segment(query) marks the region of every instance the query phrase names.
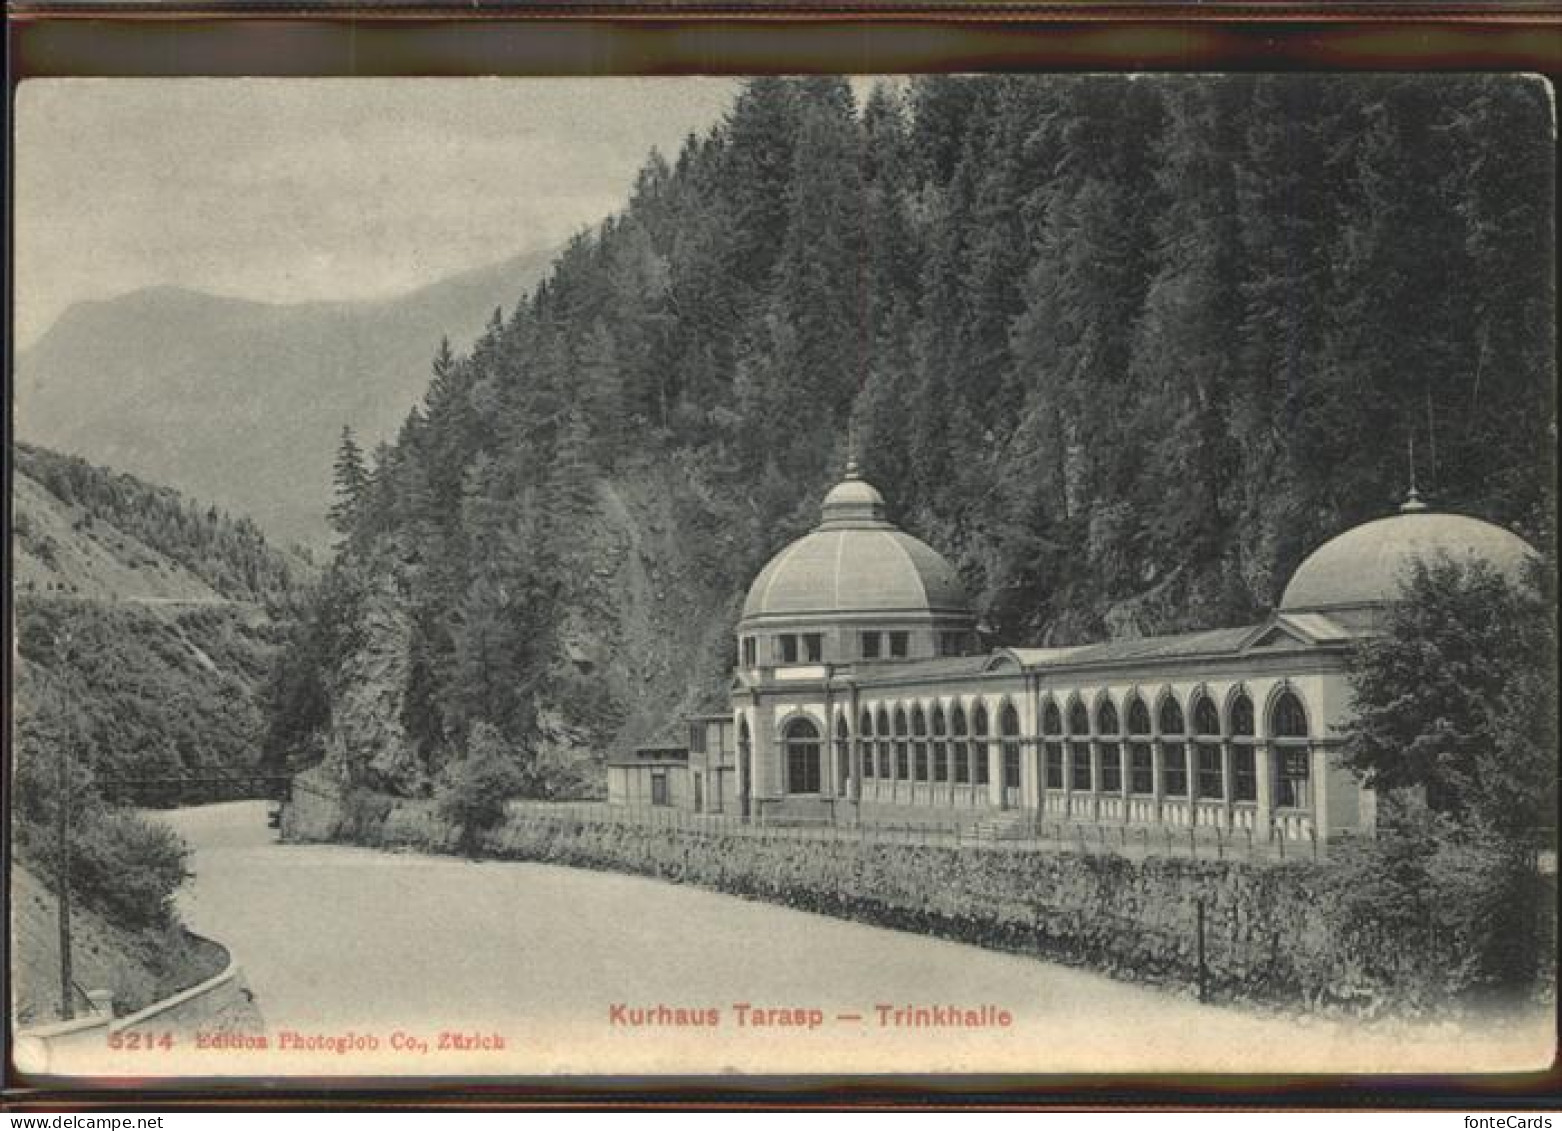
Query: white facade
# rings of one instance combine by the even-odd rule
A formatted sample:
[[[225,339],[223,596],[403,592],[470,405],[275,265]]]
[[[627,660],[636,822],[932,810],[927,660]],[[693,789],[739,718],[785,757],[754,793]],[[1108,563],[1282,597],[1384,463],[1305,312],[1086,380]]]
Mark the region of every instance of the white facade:
[[[1348,673],[1351,647],[1372,628],[1411,560],[1431,554],[1471,554],[1515,574],[1531,551],[1519,538],[1476,519],[1427,513],[1413,497],[1402,514],[1354,529],[1318,549],[1298,570],[1281,608],[1260,625],[1056,649],[1015,648],[974,655],[974,621],[953,569],[931,549],[887,522],[882,497],[852,469],[826,499],[819,528],[781,551],[755,580],[738,627],[739,663],[731,688],[739,812],[774,820],[848,822],[874,817],[1076,822],[1161,830],[1209,830],[1256,840],[1320,840],[1373,827],[1375,800],[1340,763],[1340,735],[1351,707]]]

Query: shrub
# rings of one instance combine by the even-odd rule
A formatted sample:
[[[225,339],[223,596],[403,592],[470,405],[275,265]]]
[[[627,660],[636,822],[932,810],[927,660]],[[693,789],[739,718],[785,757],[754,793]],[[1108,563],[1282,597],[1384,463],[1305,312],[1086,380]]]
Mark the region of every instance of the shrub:
[[[111,916],[115,922],[127,928],[164,927],[174,921],[173,896],[188,875],[189,849],[171,828],[128,811],[105,810],[90,822],[75,826],[71,867],[72,886],[84,903]]]
[[[342,812],[339,821],[338,835],[355,840],[371,840],[387,819],[393,805],[393,798],[360,786],[355,786],[348,789],[341,801]]]
[[[524,792],[525,777],[497,730],[487,723],[479,723],[474,729],[466,757],[449,764],[436,795],[437,810],[441,819],[459,830],[458,845],[466,855],[476,855],[483,835],[505,819],[505,801]]]
[[[1484,999],[1523,995],[1541,973],[1536,907],[1538,878],[1522,856],[1499,838],[1466,835],[1447,819],[1424,812],[1402,818],[1379,838],[1340,846],[1331,852],[1332,867],[1325,874],[1334,895],[1333,911],[1340,953],[1357,984],[1391,990],[1398,1006],[1414,1011],[1433,1010],[1451,1003],[1473,1004]]]

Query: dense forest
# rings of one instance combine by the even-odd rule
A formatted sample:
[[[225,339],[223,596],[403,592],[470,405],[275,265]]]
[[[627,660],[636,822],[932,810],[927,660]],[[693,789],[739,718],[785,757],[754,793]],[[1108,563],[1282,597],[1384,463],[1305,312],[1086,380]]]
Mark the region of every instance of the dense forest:
[[[1406,489],[1412,443],[1420,489],[1433,503],[1537,534],[1548,527],[1553,441],[1552,118],[1543,82],[1476,76],[1002,77],[932,77],[878,85],[860,108],[840,78],[749,81],[722,122],[669,157],[651,153],[623,210],[568,245],[543,283],[494,320],[469,354],[436,351],[427,396],[392,444],[364,454],[345,436],[337,466],[339,549],[310,620],[285,657],[291,680],[271,704],[274,750],[328,742],[346,767],[394,790],[422,789],[482,722],[494,727],[532,770],[535,793],[570,791],[590,774],[543,764],[560,743],[599,751],[721,689],[736,601],[763,560],[809,527],[854,435],[860,461],[905,525],[955,560],[996,639],[1046,645],[1250,621],[1272,605],[1301,556],[1335,532],[1393,508]],[[690,650],[681,662],[635,672],[625,577],[615,546],[645,547],[645,531],[676,555],[644,587],[673,611],[650,624]]]

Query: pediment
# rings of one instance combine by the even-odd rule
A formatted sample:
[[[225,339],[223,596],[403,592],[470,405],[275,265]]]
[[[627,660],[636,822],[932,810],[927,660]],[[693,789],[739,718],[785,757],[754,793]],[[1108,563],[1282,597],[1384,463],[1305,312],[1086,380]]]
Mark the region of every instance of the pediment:
[[[1257,635],[1244,642],[1242,651],[1259,650],[1278,650],[1310,647],[1314,643],[1299,633],[1279,623],[1275,623],[1263,627]]]
[[[1269,622],[1257,627],[1241,645],[1238,651],[1269,650],[1279,651],[1310,648],[1338,643],[1350,639],[1350,633],[1339,624],[1322,615],[1276,613]]]

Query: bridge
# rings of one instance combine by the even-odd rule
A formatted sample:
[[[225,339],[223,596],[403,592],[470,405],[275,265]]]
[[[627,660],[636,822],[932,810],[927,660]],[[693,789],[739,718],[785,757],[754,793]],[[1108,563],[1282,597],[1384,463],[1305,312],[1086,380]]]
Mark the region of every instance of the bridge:
[[[150,808],[171,808],[187,804],[245,800],[287,801],[291,796],[292,778],[291,774],[272,772],[255,772],[222,775],[206,774],[105,778],[97,780],[105,799]]]

